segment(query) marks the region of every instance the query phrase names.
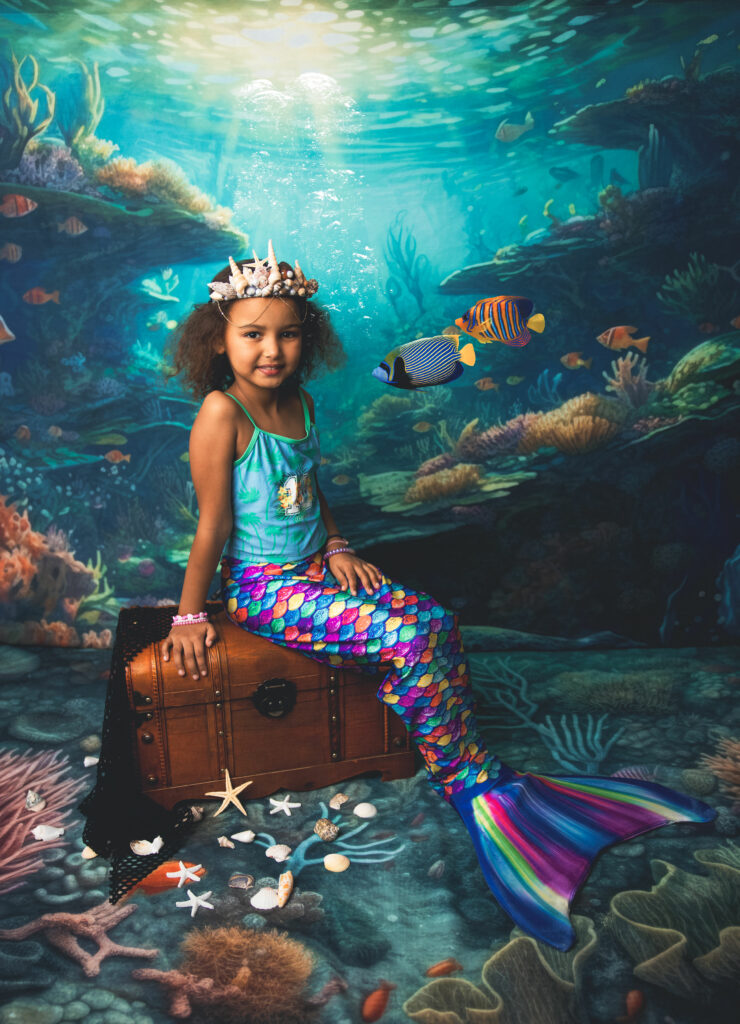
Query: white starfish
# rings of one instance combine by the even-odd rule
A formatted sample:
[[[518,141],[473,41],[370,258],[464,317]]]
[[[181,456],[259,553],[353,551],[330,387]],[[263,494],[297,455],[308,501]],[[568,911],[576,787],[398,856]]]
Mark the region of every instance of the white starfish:
[[[225,775],[226,791],[210,792],[204,794],[209,796],[224,797],[224,800],[218,810],[214,813],[214,817],[221,813],[231,802],[247,817],[247,813],[238,798],[238,794],[249,785],[252,784],[253,780],[248,781],[237,787],[233,787],[230,777],[228,769],[225,769]]]
[[[186,867],[185,863],[179,860],[179,870],[165,873],[167,878],[178,878],[177,888],[180,888],[186,881],[200,881],[200,876],[196,873],[202,868],[202,864],[198,864],[191,868]]]
[[[270,811],[270,815],[277,813],[281,810],[285,812],[286,815],[291,816],[291,812],[290,808],[297,808],[301,806],[301,803],[291,803],[289,800],[289,794],[283,798],[278,800],[270,797],[270,801],[274,806]]]
[[[188,900],[182,901],[178,901],[176,904],[177,907],[191,907],[191,918],[194,917],[199,907],[214,909],[213,905],[205,901],[212,893],[212,891],[205,892],[201,895],[197,895],[188,888]]]

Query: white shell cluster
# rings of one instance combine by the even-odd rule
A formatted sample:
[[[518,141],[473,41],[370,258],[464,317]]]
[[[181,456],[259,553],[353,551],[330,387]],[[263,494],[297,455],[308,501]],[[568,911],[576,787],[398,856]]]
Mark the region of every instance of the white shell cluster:
[[[311,297],[318,289],[318,282],[314,279],[306,279],[296,259],[294,269],[286,271],[284,279],[275,255],[271,239],[268,243],[268,256],[266,260],[261,260],[253,249],[254,266],[250,267],[245,262],[240,270],[233,258],[229,255],[229,263],[232,271],[228,282],[209,282],[210,300],[221,301],[247,297],[262,297],[278,295]]]
[[[133,853],[140,856],[146,856],[155,854],[163,847],[163,840],[161,836],[156,836],[151,842],[147,840],[135,840],[130,842],[130,847]]]

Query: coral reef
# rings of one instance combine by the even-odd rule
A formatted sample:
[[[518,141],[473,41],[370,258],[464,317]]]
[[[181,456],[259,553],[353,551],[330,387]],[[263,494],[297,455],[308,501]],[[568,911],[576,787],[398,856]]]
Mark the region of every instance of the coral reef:
[[[616,408],[617,403],[609,403],[608,399],[587,392],[569,400],[558,408],[539,415],[528,423],[524,434],[517,445],[517,451],[522,454],[530,454],[542,447],[554,447],[568,454],[582,454],[595,450],[610,440],[620,431],[623,420]]]
[[[448,469],[444,469],[426,476],[419,477],[407,491],[404,496],[404,501],[408,503],[430,501],[466,492],[478,487],[481,481],[481,471],[479,466],[465,463],[460,463]]]
[[[693,874],[662,860],[651,860],[651,868],[656,884],[650,891],[624,891],[611,899],[609,923],[610,931],[636,964],[634,972],[637,977],[656,985],[678,997],[693,999],[711,998],[713,987],[736,984],[740,971],[740,849],[732,844],[717,849],[693,851],[694,859],[707,870],[705,876]]]
[[[106,958],[114,956],[141,957],[152,959],[158,955],[158,950],[120,945],[109,938],[107,932],[136,910],[137,904],[130,904],[124,907],[114,907],[106,901],[82,913],[74,914],[65,912],[47,913],[20,927],[0,930],[0,941],[23,941],[39,932],[43,932],[49,944],[53,946],[82,966],[84,974],[88,977],[96,977],[100,972],[100,965]],[[94,943],[99,947],[94,954],[87,951],[79,944],[79,937]]]
[[[61,778],[70,768],[67,757],[61,755],[61,751],[44,751],[36,753],[7,750],[0,753],[0,893],[10,892],[24,885],[31,875],[44,866],[43,851],[66,845],[67,841],[62,837],[45,841],[41,846],[30,834],[30,829],[39,823],[39,813],[42,823],[60,827],[72,811],[71,803],[86,786],[85,779]],[[47,801],[41,813],[28,810],[25,804],[27,791],[33,788]]]
[[[208,1006],[217,1011],[218,1019],[224,1021],[248,1021],[252,1024],[273,1024],[274,1020],[309,1021],[314,1009],[301,993],[313,969],[314,959],[309,950],[300,942],[274,930],[255,930],[240,927],[192,929],[182,942],[183,958],[181,969],[167,972],[143,968],[131,972],[136,979],[156,981],[171,991],[170,1015],[179,1019],[191,1016],[192,1005]]]
[[[409,397],[385,394],[375,399],[371,404],[358,418],[358,425],[361,433],[369,433],[388,429],[388,422],[402,413],[410,412],[413,408],[413,402]]]
[[[676,269],[672,275],[666,275],[664,284],[656,296],[669,311],[687,317],[698,325],[707,323],[724,324],[736,315],[740,304],[740,292],[732,285],[732,279],[720,274],[722,268],[715,263],[710,263],[703,254],[691,252],[686,271]]]
[[[14,615],[16,622],[0,622],[0,639],[9,643],[53,644],[61,646],[110,647],[113,637],[110,630],[85,633],[81,641],[77,630],[69,623],[58,620],[47,621],[46,616],[59,609],[59,613],[76,614],[83,600],[97,591],[97,583],[101,576],[99,556],[97,566],[85,565],[77,559],[64,543],[55,542],[32,529],[27,510],[21,516],[14,505],[6,505],[4,497],[0,496],[0,599],[5,603],[7,616]],[[35,616],[43,612],[40,622]]]
[[[522,413],[502,425],[495,425],[481,432],[471,431],[459,438],[455,450],[458,460],[473,463],[483,462],[496,456],[517,451],[519,443],[528,431],[543,414],[537,413]]]
[[[448,452],[444,452],[426,460],[419,466],[415,472],[417,478],[430,475],[452,467],[459,461],[455,454]]]
[[[715,382],[737,375],[740,364],[740,350],[737,346],[735,337],[729,333],[710,339],[690,349],[674,366],[668,377],[663,381],[661,389],[674,396],[682,390],[693,384],[699,386],[709,387]]]
[[[194,214],[219,214],[219,227],[227,226],[232,212],[224,207],[215,207],[209,197],[190,183],[182,170],[174,161],[163,158],[139,164],[133,157],[116,157],[95,171],[94,176],[95,181],[125,195],[155,198],[166,204]]]
[[[543,409],[560,405],[563,400],[559,393],[559,388],[563,379],[563,372],[555,373],[548,368],[544,368],[539,374],[535,385],[529,385],[527,392],[527,398],[531,405]]]
[[[606,381],[606,390],[614,393],[620,401],[631,408],[638,409],[646,403],[656,384],[647,380],[647,361],[638,354],[631,352],[612,361],[611,368],[613,376],[610,378],[606,371],[602,371],[602,375]]]
[[[722,789],[734,799],[740,801],[740,738],[722,736],[717,743],[717,752],[713,755],[703,755],[700,762],[702,766],[708,769],[721,781]]]
[[[546,1021],[550,1024],[573,1024],[576,1001],[585,963],[594,952],[597,940],[592,920],[575,914],[572,921],[578,939],[572,949],[564,953],[537,941],[516,928],[512,931],[510,941],[487,960],[482,969],[482,986],[478,987],[462,978],[445,978],[434,980],[412,995],[403,1005],[404,1012],[414,1020],[426,1024],[467,1024],[471,1021],[490,1021],[499,1024],[520,1024]]]
[[[28,55],[33,68],[31,83],[26,84],[21,73],[26,56],[19,63],[12,53],[12,68],[10,86],[2,93],[3,121],[3,129],[0,133],[0,171],[17,167],[30,140],[44,131],[53,120],[55,108],[55,97],[53,92],[38,80],[39,65],[33,55]],[[31,93],[37,85],[46,95],[46,116],[37,119],[38,99],[32,100]]]

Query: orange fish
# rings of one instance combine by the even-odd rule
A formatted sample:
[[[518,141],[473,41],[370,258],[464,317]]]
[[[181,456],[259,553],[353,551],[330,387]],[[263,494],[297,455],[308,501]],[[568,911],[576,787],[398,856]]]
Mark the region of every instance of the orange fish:
[[[0,317],[0,344],[15,340],[15,336],[6,323],[1,315]]]
[[[87,226],[75,216],[70,216],[65,221],[56,224],[58,231],[63,231],[69,235],[72,236],[78,235],[88,230]]]
[[[394,985],[380,978],[378,988],[365,998],[362,1005],[361,1012],[361,1017],[364,1022],[373,1022],[379,1020],[382,1016],[386,1009],[391,991],[398,986]]]
[[[425,812],[422,811],[418,813],[410,823],[409,827],[414,828],[418,827],[424,822],[425,818]]]
[[[163,863],[129,890],[128,895],[136,891],[142,891],[147,895],[154,895],[179,886],[177,877],[167,877],[167,873],[179,872],[179,861],[171,860]],[[196,872],[200,879],[206,874],[206,869],[201,866]],[[185,867],[189,869],[197,868],[195,864],[188,862],[183,862]]]
[[[730,321],[730,326],[736,329],[740,329],[740,314]]]
[[[338,486],[343,486],[349,483],[352,478],[345,474],[340,474],[334,477],[333,477],[331,482]]]
[[[13,243],[7,242],[0,249],[0,258],[8,261],[14,263],[19,261],[22,254],[22,247]]]
[[[494,381],[489,375],[476,381],[474,385],[479,391],[487,391],[492,389],[499,390],[499,383]]]
[[[38,205],[35,201],[23,195],[10,193],[7,193],[2,196],[2,202],[0,205],[0,214],[5,217],[18,217],[26,215],[36,209]]]
[[[706,334],[719,333],[720,327],[710,322],[706,322],[698,325],[698,330],[702,333]]]
[[[416,423],[412,428],[415,432],[423,433],[427,432],[432,428],[432,424],[427,421],[422,420]]]
[[[131,453],[125,454],[117,449],[113,449],[105,453],[104,458],[111,463],[115,464],[124,461],[131,462]]]
[[[643,992],[640,990],[630,990],[627,994],[625,1002],[627,1013],[616,1020],[622,1024],[628,1024],[636,1019],[644,1007],[645,1001]]]
[[[576,369],[581,367],[590,368],[592,363],[592,358],[585,360],[582,357],[582,351],[577,351],[575,352],[570,352],[560,357],[561,364],[567,368],[572,369]]]
[[[47,433],[51,437],[55,439],[59,439],[62,435],[63,431],[58,425],[51,425],[48,429]]]
[[[597,340],[605,347],[612,349],[625,349],[631,347],[636,347],[645,353],[650,336],[645,336],[636,340],[631,337],[638,329],[634,326],[626,326],[622,325],[609,328],[601,334],[597,336]]]
[[[30,439],[31,435],[31,431],[27,425],[19,426],[14,435],[17,440],[26,440]]]
[[[449,957],[431,966],[426,970],[425,975],[431,977],[439,977],[448,975],[457,971],[464,971],[463,966],[453,957]]]
[[[44,304],[50,301],[53,301],[59,304],[59,291],[57,290],[51,293],[47,292],[41,287],[34,287],[23,294],[22,298],[26,302],[32,304]]]

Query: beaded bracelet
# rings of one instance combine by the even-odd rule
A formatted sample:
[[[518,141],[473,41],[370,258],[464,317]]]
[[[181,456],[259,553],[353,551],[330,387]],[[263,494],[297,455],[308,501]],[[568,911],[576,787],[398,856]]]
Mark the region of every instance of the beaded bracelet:
[[[172,618],[172,625],[175,626],[209,622],[207,611],[202,611],[196,614],[190,613],[183,615],[174,615]]]
[[[326,551],[323,557],[323,561],[325,561],[329,558],[338,553],[342,553],[346,552],[354,554],[356,550],[351,547],[348,546],[344,547],[335,548],[330,551]]]

